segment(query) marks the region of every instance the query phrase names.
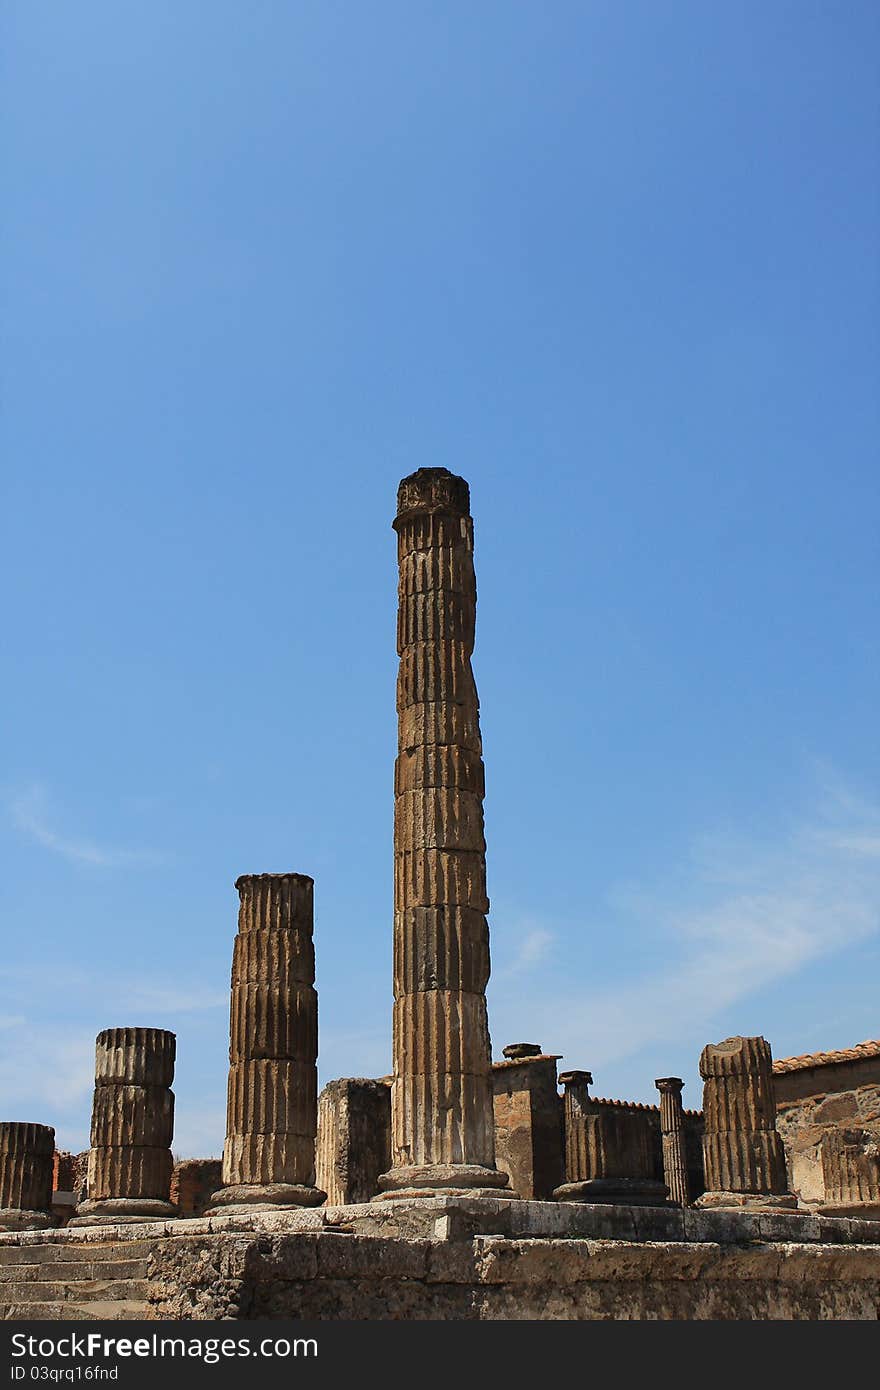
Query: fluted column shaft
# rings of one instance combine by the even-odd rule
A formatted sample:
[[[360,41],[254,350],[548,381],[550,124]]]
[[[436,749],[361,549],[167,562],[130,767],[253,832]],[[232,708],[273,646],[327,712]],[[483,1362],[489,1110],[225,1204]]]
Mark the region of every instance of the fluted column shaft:
[[[681,1095],[684,1083],[681,1078],[669,1077],[655,1080],[655,1084],[660,1094],[660,1119],[664,1178],[671,1201],[683,1207],[689,1204],[690,1199],[683,1109]]]
[[[97,1036],[94,1092],[88,1165],[87,1200],[78,1205],[75,1224],[89,1224],[108,1219],[147,1219],[176,1214],[169,1197],[173,1161],[171,1152],[174,1112],[173,1082],[176,1046],[175,1035],[167,1030],[134,1027],[105,1029]]]
[[[227,1129],[222,1168],[223,1187],[213,1196],[214,1204],[225,1208],[240,1203],[314,1205],[324,1198],[314,1185],[317,1108],[317,996],[314,986],[313,879],[301,874],[242,875],[235,883],[241,900],[231,975],[230,1052],[227,1103]]]
[[[397,520],[399,576],[397,703],[399,738],[395,777],[394,858],[394,975],[392,1123],[392,1170],[379,1181],[384,1190],[502,1187],[508,1178],[495,1169],[491,1053],[485,995],[489,966],[483,803],[484,785],[477,693],[471,666],[475,626],[476,587],[473,560],[473,532],[467,483],[443,469],[422,469],[399,484]]]
[[[52,1127],[34,1123],[2,1122],[0,1126],[0,1230],[37,1228],[49,1225],[52,1196],[52,1176],[55,1132]]]
[[[787,1180],[783,1144],[777,1131],[771,1048],[763,1037],[737,1037],[704,1047],[700,1060],[700,1074],[704,1081],[703,1104],[705,1126],[703,1140],[706,1192],[698,1201],[703,1206],[740,1205],[794,1205],[796,1200],[787,1196]]]
[[[571,1071],[560,1074],[559,1081],[563,1086],[563,1100],[565,1155],[565,1176],[566,1184],[582,1181],[595,1176],[588,1143],[587,1124],[590,1103],[589,1086],[592,1082],[592,1073],[585,1071]]]

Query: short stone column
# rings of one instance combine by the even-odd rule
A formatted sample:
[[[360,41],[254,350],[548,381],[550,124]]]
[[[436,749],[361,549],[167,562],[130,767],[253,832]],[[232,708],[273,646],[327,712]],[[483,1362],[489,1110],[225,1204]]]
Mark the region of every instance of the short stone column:
[[[538,1044],[517,1043],[503,1047],[503,1061],[494,1063],[492,1069],[494,1108],[496,1165],[510,1177],[510,1189],[520,1197],[533,1200],[549,1200],[564,1178],[564,1135],[562,1105],[558,1091],[556,1071],[558,1056],[544,1053]]]
[[[317,996],[314,986],[313,879],[300,873],[242,875],[234,884],[240,895],[238,930],[234,945],[231,981],[230,1067],[228,1080],[227,1129],[222,1168],[222,1187],[213,1194],[212,1210],[320,1204],[325,1194],[315,1187],[315,1144],[317,1121]]]
[[[684,1117],[681,1095],[684,1083],[681,1078],[667,1077],[655,1080],[655,1085],[660,1094],[660,1120],[664,1178],[671,1202],[683,1207],[690,1203],[689,1184]]]
[[[163,1219],[178,1214],[168,1198],[173,1164],[171,1149],[175,1100],[170,1088],[174,1074],[176,1039],[172,1032],[151,1028],[107,1028],[96,1039],[96,1061],[86,1200],[79,1204],[72,1225],[88,1225]]]
[[[796,1208],[798,1199],[788,1193],[783,1142],[776,1129],[776,1113],[770,1044],[762,1037],[735,1037],[704,1047],[699,1065],[704,1084],[703,1107],[705,1128],[703,1138],[706,1191],[697,1201],[700,1207],[750,1207],[759,1209]]]
[[[559,1080],[565,1088],[564,1103],[566,1159],[566,1181],[553,1192],[556,1200],[637,1205],[665,1205],[667,1187],[655,1177],[655,1160],[650,1107],[598,1100],[589,1096],[590,1072],[570,1071],[560,1075]]]
[[[53,1224],[51,1213],[55,1130],[51,1127],[40,1124],[19,1122],[1,1122],[0,1127],[0,1231],[9,1231],[44,1228]]]
[[[317,1184],[327,1193],[327,1205],[346,1205],[369,1202],[376,1191],[379,1176],[389,1168],[391,1157],[391,1079],[342,1078],[328,1082],[318,1098]]]

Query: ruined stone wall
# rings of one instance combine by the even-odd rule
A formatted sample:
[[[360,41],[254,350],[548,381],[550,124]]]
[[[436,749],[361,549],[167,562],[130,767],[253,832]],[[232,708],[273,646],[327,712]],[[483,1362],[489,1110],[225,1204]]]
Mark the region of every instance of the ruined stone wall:
[[[568,1239],[513,1239],[491,1235],[458,1241],[380,1237],[325,1231],[316,1234],[170,1238],[150,1257],[149,1316],[161,1319],[260,1318],[408,1320],[855,1319],[875,1321],[880,1313],[880,1253],[876,1246],[825,1247],[771,1243],[752,1246]]]
[[[170,1189],[170,1201],[177,1209],[182,1218],[201,1216],[210,1203],[212,1195],[221,1183],[222,1160],[218,1158],[181,1160],[176,1162],[172,1174]]]
[[[823,1161],[823,1140],[834,1130],[861,1131],[866,1137],[864,1142],[880,1141],[880,1048],[877,1056],[859,1056],[859,1049],[853,1049],[851,1058],[827,1064],[798,1065],[802,1059],[786,1059],[774,1065],[774,1085],[777,1107],[777,1129],[782,1137],[791,1189],[806,1203],[839,1202],[840,1193],[836,1183],[826,1183],[827,1155]]]

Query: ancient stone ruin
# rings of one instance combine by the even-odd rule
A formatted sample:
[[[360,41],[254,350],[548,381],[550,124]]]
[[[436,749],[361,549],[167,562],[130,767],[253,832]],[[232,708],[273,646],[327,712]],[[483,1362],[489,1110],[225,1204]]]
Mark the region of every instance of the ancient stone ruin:
[[[88,1174],[79,1156],[54,1153],[54,1130],[36,1123],[0,1123],[0,1312],[6,1318],[850,1318],[877,1319],[880,1308],[880,1110],[880,1044],[774,1063],[765,1038],[737,1037],[703,1048],[703,1109],[683,1110],[681,1078],[658,1078],[659,1106],[591,1096],[591,1072],[570,1067],[557,1077],[558,1056],[533,1043],[513,1043],[492,1063],[486,1001],[489,964],[481,738],[473,672],[476,597],[469,485],[444,469],[421,469],[400,483],[395,527],[398,549],[398,751],[394,774],[393,1077],[333,1079],[317,1097],[318,1018],[311,877],[294,873],[249,874],[238,878],[239,916],[232,957],[227,1122],[223,1158],[173,1161],[175,1036],[154,1027],[110,1027],[98,1035]]]
[[[317,1118],[317,1073],[318,1025],[313,936],[313,879],[301,874],[242,875],[235,883],[240,895],[239,928],[233,950],[227,1124],[222,1170],[222,1187],[213,1195],[215,1208],[319,1204],[326,1195],[314,1186]]]
[[[698,1201],[705,1207],[795,1208],[797,1199],[788,1194],[783,1144],[776,1128],[776,1105],[773,1085],[771,1049],[765,1039],[736,1037],[705,1047],[700,1058],[700,1073],[704,1080],[704,1156],[707,1190]]]
[[[169,1197],[173,1161],[171,1151],[174,1110],[173,1082],[176,1042],[174,1033],[152,1028],[111,1028],[99,1033],[96,1043],[95,1082],[87,1183],[88,1199],[78,1205],[74,1222],[80,1225],[124,1221],[154,1220],[176,1215]]]
[[[680,1078],[668,1077],[655,1080],[655,1085],[661,1094],[660,1113],[662,1141],[663,1173],[670,1200],[683,1207],[688,1205],[690,1188],[687,1157],[684,1114],[681,1097],[684,1081]]]
[[[490,1044],[485,995],[489,966],[483,801],[484,782],[477,694],[470,660],[474,644],[476,592],[468,485],[445,470],[421,469],[400,483],[395,529],[398,537],[398,753],[395,772],[394,841],[394,969],[392,1121],[392,1166],[379,1182],[383,1192],[492,1191],[506,1187],[508,1176],[495,1168]]]
[[[50,1211],[55,1130],[51,1126],[29,1123],[3,1122],[0,1126],[0,1230],[37,1229],[51,1225]]]

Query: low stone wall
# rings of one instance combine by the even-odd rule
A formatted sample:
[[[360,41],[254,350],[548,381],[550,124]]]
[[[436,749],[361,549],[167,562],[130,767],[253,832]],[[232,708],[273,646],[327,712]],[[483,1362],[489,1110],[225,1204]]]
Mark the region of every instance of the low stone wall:
[[[284,1318],[319,1319],[877,1319],[880,1314],[880,1223],[791,1214],[440,1198],[367,1205],[148,1223],[139,1227],[95,1227],[0,1236],[3,1316],[84,1318],[110,1315],[114,1270],[128,1276],[118,1293],[127,1314],[161,1320]],[[75,1302],[63,1301],[71,1273],[80,1280]]]
[[[182,1217],[200,1217],[210,1204],[213,1194],[221,1185],[221,1159],[183,1159],[175,1164],[171,1177],[169,1199]]]
[[[479,1236],[463,1242],[396,1239],[328,1232],[283,1236],[190,1238],[166,1242],[151,1259],[149,1300],[153,1315],[160,1318],[443,1319],[876,1319],[880,1310],[880,1249],[869,1246],[829,1247],[770,1243],[751,1248],[713,1244],[654,1243],[578,1240],[512,1240],[499,1236]]]

